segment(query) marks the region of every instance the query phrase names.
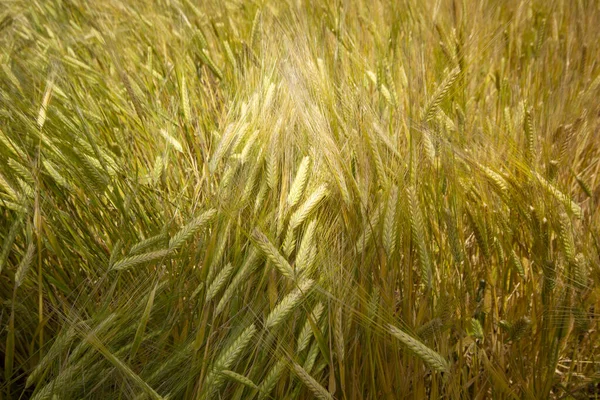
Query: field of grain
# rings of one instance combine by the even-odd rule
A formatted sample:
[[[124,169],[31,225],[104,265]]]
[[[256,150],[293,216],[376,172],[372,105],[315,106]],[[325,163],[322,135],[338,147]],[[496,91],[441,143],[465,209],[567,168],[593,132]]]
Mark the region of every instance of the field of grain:
[[[0,399],[339,399],[600,399],[600,1],[588,0],[5,0],[0,2]]]

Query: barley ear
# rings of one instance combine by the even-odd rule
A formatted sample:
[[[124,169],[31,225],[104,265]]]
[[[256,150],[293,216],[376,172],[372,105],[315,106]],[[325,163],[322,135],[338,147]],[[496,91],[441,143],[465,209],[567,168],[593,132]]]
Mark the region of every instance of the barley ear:
[[[299,364],[294,363],[293,367],[296,374],[300,380],[301,380],[317,399],[322,400],[333,400],[333,396],[320,384],[303,368]]]
[[[270,329],[282,323],[300,302],[308,295],[308,292],[312,287],[315,281],[308,279],[299,284],[297,288],[283,298],[273,310],[269,314],[265,322],[265,328]]]
[[[417,251],[421,272],[421,278],[427,288],[430,288],[432,284],[432,268],[430,256],[425,242],[424,225],[419,200],[414,186],[408,189],[408,195],[410,214],[410,219],[412,238]]]
[[[388,325],[388,328],[391,334],[401,342],[406,348],[412,352],[433,369],[439,372],[449,372],[450,368],[448,362],[439,354],[408,334],[392,325]]]
[[[301,162],[293,182],[290,189],[287,199],[287,204],[289,208],[294,207],[301,198],[304,192],[308,179],[309,173],[310,157],[306,156]]]
[[[257,229],[254,230],[253,237],[257,245],[262,251],[265,255],[273,264],[282,275],[292,280],[295,280],[295,274],[293,269],[289,263],[286,259],[264,234]]]

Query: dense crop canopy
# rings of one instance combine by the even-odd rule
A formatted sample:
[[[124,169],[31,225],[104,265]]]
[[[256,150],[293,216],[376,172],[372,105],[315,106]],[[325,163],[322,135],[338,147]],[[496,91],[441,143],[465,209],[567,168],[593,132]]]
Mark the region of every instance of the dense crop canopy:
[[[593,0],[355,0],[3,0],[0,6],[0,399],[332,399],[593,398],[600,395],[600,215],[600,2]]]

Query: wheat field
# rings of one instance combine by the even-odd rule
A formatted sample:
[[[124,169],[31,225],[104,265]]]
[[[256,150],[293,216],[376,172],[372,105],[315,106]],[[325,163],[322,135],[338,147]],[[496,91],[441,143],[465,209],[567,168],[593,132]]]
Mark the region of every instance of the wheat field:
[[[590,0],[2,0],[0,8],[0,399],[600,399],[600,1]]]

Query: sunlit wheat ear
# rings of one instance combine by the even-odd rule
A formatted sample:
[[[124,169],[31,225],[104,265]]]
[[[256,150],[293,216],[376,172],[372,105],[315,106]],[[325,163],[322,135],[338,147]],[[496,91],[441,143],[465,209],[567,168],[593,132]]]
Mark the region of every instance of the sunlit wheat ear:
[[[250,38],[250,48],[254,48],[258,40],[259,40],[260,32],[259,32],[261,24],[261,10],[259,9],[256,13],[253,20]]]
[[[271,190],[276,190],[279,180],[279,156],[277,152],[278,137],[276,135],[273,139],[266,156],[266,180],[268,185]]]
[[[239,154],[239,162],[243,165],[247,162],[250,156],[251,152],[253,152],[260,146],[260,142],[256,142],[261,132],[261,131],[257,129],[245,139],[245,144],[243,148]],[[260,154],[263,150],[257,150]]]
[[[290,229],[288,229],[282,246],[284,254],[289,258],[296,247],[296,241],[295,234],[294,230]]]
[[[43,160],[42,163],[46,172],[51,176],[58,185],[62,186],[65,190],[70,191],[72,188],[68,181],[59,171],[56,165],[51,162],[47,160]]]
[[[483,328],[481,325],[480,321],[474,318],[471,318],[469,322],[468,320],[467,326],[467,330],[470,336],[471,336],[476,339],[483,339],[484,337]]]
[[[26,184],[30,187],[36,183],[32,174],[26,166],[11,158],[10,158],[7,163],[12,175],[16,176]]]
[[[534,159],[535,152],[535,134],[533,124],[533,119],[531,109],[525,110],[524,123],[525,144],[526,142],[525,150],[525,155],[527,163],[532,167]]]
[[[180,85],[180,92],[181,104],[186,122],[191,122],[191,110],[190,101],[188,93],[188,90],[185,78],[185,75],[182,75]]]
[[[235,139],[239,139],[240,135],[244,134],[246,130],[248,125],[245,123],[243,123],[238,126],[234,126],[233,124],[228,125],[225,130],[220,139],[217,147],[212,155],[209,165],[210,171],[215,171],[217,168],[217,166],[223,157],[230,149],[234,143]]]
[[[254,212],[255,214],[259,213],[260,210],[267,196],[269,189],[268,182],[264,181],[260,183],[260,187],[256,196],[255,201],[254,208]]]
[[[508,184],[502,176],[491,169],[480,164],[478,164],[478,167],[481,168],[484,173],[490,180],[494,184],[496,189],[498,190],[501,195],[505,195],[508,191]]]

